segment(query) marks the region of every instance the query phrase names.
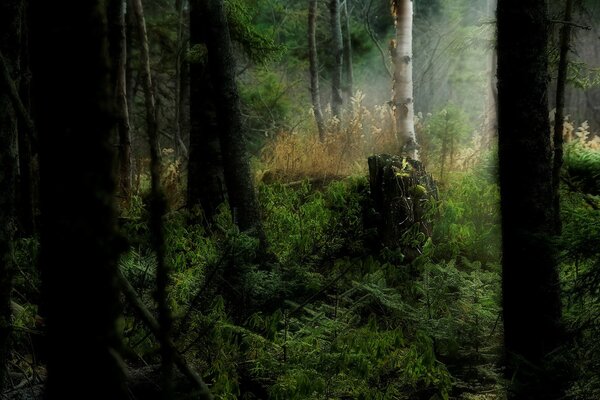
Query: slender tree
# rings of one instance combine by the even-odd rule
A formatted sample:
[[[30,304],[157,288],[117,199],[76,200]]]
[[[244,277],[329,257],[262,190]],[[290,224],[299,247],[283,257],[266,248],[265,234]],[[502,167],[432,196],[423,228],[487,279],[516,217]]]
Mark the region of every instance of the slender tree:
[[[202,3],[204,20],[206,45],[208,53],[208,64],[214,87],[214,98],[219,128],[219,138],[223,156],[224,173],[230,205],[235,222],[242,231],[252,231],[264,243],[264,236],[258,203],[246,150],[245,128],[242,122],[239,97],[236,80],[235,60],[232,47],[228,24],[224,9],[223,0],[213,0]]]
[[[18,158],[17,153],[17,143],[18,135],[17,116],[7,85],[12,83],[12,77],[18,69],[20,50],[20,33],[22,0],[13,0],[0,2],[0,51],[2,59],[2,72],[5,77],[0,82],[0,181],[2,189],[0,196],[0,393],[3,393],[6,374],[6,368],[9,352],[9,343],[12,331],[12,324],[11,299],[13,275],[13,240],[17,222],[16,207]]]
[[[47,399],[81,398],[98,399],[127,399],[122,364],[119,356],[120,339],[116,325],[120,310],[116,281],[117,260],[123,245],[116,232],[116,215],[114,206],[115,180],[112,173],[114,153],[110,142],[116,122],[108,52],[106,3],[102,1],[65,0],[61,2],[33,1],[31,5],[33,96],[40,141],[42,230],[41,235],[41,256],[44,301],[47,325]],[[91,368],[102,373],[90,373]]]
[[[353,70],[352,53],[351,19],[348,6],[349,0],[344,0],[343,5],[344,30],[343,57],[345,80],[345,90],[349,99],[353,96],[354,74]]]
[[[498,105],[497,80],[496,76],[497,66],[497,59],[496,42],[494,36],[493,41],[493,45],[488,62],[489,68],[489,81],[487,87],[487,101],[485,127],[486,129],[483,138],[484,142],[490,143],[497,138],[498,132],[498,123],[497,118],[498,110]],[[488,0],[487,4],[489,15],[493,15],[497,7],[497,0]]]
[[[545,379],[542,373],[543,359],[559,345],[561,340],[561,307],[557,266],[550,238],[555,220],[552,190],[552,156],[547,92],[548,78],[547,41],[548,37],[547,4],[546,0],[499,0],[497,12],[498,40],[499,155],[503,242],[502,283],[505,348],[509,374],[516,374],[517,387],[511,398],[550,399],[561,395],[554,384],[558,379]]]
[[[390,48],[394,66],[393,81],[393,97],[392,102],[396,124],[396,133],[400,148],[400,153],[409,156],[414,159],[418,159],[418,149],[414,125],[414,109],[412,63],[412,36],[413,14],[413,0],[392,0],[392,15],[394,19],[396,35],[395,40],[392,40]]]
[[[131,144],[131,137],[129,119],[129,112],[127,98],[127,79],[126,75],[127,65],[127,38],[126,15],[126,0],[110,0],[108,5],[109,15],[109,46],[112,63],[113,73],[113,80],[115,89],[114,94],[116,102],[118,125],[118,165],[119,173],[118,177],[120,194],[127,204],[130,200],[132,183]]]
[[[190,210],[199,205],[202,210],[206,221],[210,223],[217,211],[219,205],[225,201],[226,193],[221,146],[219,139],[219,129],[217,125],[216,107],[214,103],[215,89],[214,81],[209,70],[207,58],[198,56],[189,60],[190,112],[190,130],[187,195],[187,203]],[[206,39],[205,12],[202,6],[202,0],[190,0],[190,45],[195,50],[206,49]]]
[[[22,1],[21,46],[19,88],[18,86],[19,97],[23,106],[23,112],[20,116],[19,127],[18,146],[19,170],[18,181],[19,189],[17,195],[17,210],[19,218],[19,231],[22,236],[32,236],[37,232],[36,217],[38,202],[39,173],[37,166],[36,133],[31,120],[31,80],[29,49],[28,8],[28,2]]]
[[[563,134],[565,99],[565,89],[567,77],[568,62],[568,58],[572,28],[570,24],[572,19],[573,5],[573,0],[566,0],[564,20],[565,22],[560,30],[560,50],[557,78],[556,87],[556,108],[553,141],[554,150],[553,169],[553,205],[555,209],[555,229],[557,234],[560,234],[562,227],[560,216],[560,172],[563,162]]]
[[[316,40],[316,28],[317,6],[317,0],[309,0],[308,11],[308,38],[310,81],[310,88],[314,114],[319,134],[319,138],[322,142],[325,137],[325,125],[321,105],[319,83],[319,67]]]
[[[341,19],[340,0],[330,0],[329,3],[330,21],[331,41],[331,49],[333,56],[333,61],[331,69],[331,89],[332,95],[331,103],[332,115],[335,117],[340,118],[341,109],[343,101],[341,84],[342,86],[343,54],[343,42],[341,24]]]
[[[172,325],[172,318],[167,298],[168,294],[168,287],[170,278],[166,256],[164,227],[162,221],[166,208],[166,202],[161,186],[161,157],[159,144],[157,112],[151,73],[149,45],[142,0],[132,0],[132,4],[138,29],[138,38],[141,44],[141,53],[143,68],[143,81],[146,105],[146,117],[148,142],[150,150],[151,200],[151,216],[150,221],[152,244],[156,254],[157,265],[156,272],[156,301],[158,306],[160,331],[158,337],[160,343],[162,363],[162,399],[171,399],[172,391],[174,357],[172,348],[170,344],[170,337]]]
[[[175,63],[175,83],[176,87],[175,94],[175,123],[176,127],[175,134],[175,146],[177,156],[181,157],[188,158],[188,153],[184,138],[189,136],[190,125],[189,120],[189,65],[186,59],[189,48],[189,30],[185,28],[189,25],[189,9],[185,0],[176,0],[175,5],[175,9],[178,15],[176,56]]]

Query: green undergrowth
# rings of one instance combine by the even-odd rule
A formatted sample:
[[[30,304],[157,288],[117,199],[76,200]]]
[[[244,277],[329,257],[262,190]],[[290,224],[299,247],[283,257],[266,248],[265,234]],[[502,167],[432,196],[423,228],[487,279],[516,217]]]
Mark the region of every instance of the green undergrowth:
[[[567,148],[565,154],[565,165],[563,177],[563,189],[561,193],[562,207],[563,235],[559,242],[561,253],[561,274],[563,289],[563,302],[565,306],[564,318],[571,340],[561,354],[573,368],[573,378],[566,396],[571,399],[591,399],[600,397],[600,379],[597,373],[600,368],[600,210],[600,151],[587,148],[577,143],[572,143]]]
[[[499,318],[498,236],[497,189],[491,178],[479,172],[450,175],[447,188],[441,190],[433,236],[421,244],[421,254],[408,263],[400,250],[374,246],[373,231],[364,227],[365,209],[369,207],[368,182],[360,176],[313,188],[308,182],[290,185],[276,183],[259,185],[259,197],[263,210],[264,227],[273,259],[260,260],[257,241],[237,230],[225,205],[210,228],[188,223],[190,216],[186,211],[170,212],[165,219],[168,263],[172,271],[171,302],[175,318],[175,339],[184,356],[203,373],[217,399],[448,399],[496,387],[499,381],[495,367],[501,329]],[[123,229],[133,246],[122,258],[120,265],[147,304],[152,308],[154,260],[148,245],[147,208],[138,198],[124,217]],[[157,343],[129,310],[123,326],[130,362],[158,362]]]

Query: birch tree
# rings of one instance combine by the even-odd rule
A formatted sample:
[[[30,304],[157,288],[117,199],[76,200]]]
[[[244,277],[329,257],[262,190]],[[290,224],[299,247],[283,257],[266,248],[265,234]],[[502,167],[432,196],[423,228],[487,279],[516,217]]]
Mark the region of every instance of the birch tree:
[[[396,126],[396,132],[401,154],[419,160],[417,141],[414,126],[414,110],[412,64],[412,37],[413,15],[413,0],[392,0],[392,14],[394,21],[396,34],[390,45],[392,60],[394,65],[393,82],[393,95],[392,104],[394,111]]]

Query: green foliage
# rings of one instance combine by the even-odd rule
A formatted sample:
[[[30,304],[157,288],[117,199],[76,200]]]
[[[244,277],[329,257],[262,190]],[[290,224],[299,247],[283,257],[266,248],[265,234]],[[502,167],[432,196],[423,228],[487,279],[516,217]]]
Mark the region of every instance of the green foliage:
[[[568,393],[569,399],[590,399],[600,397],[600,382],[596,372],[600,366],[600,278],[600,203],[598,181],[598,173],[600,169],[600,152],[584,147],[578,144],[568,146],[565,156],[565,165],[566,179],[568,183],[562,192],[562,207],[563,233],[560,239],[561,257],[561,275],[565,297],[565,319],[574,337],[573,343],[566,351],[566,356],[574,370],[574,378]]]
[[[265,228],[271,248],[281,262],[285,264],[293,260],[304,261],[308,259],[321,258],[327,254],[334,254],[346,246],[358,251],[359,243],[349,241],[359,239],[359,231],[362,226],[360,196],[357,192],[359,186],[364,186],[364,181],[357,181],[353,183],[334,182],[323,192],[313,190],[307,181],[294,188],[280,184],[260,186],[260,198],[265,210]]]
[[[490,340],[494,332],[500,312],[499,303],[500,280],[496,271],[483,271],[479,262],[470,263],[463,259],[465,266],[462,270],[457,269],[455,260],[440,264],[426,263],[421,278],[416,285],[419,296],[419,307],[416,314],[422,328],[434,341],[439,354],[455,359],[462,358],[472,362],[495,350],[498,343]]]
[[[453,170],[458,159],[460,151],[467,143],[470,138],[472,131],[467,115],[459,108],[453,105],[448,106],[424,121],[425,127],[421,142],[423,147],[423,151],[427,157],[428,164],[431,165],[432,172],[436,173],[441,181],[445,182],[448,172]],[[435,164],[439,169],[433,168],[433,160],[436,160]]]
[[[452,176],[445,189],[441,191],[441,201],[439,207],[440,218],[433,225],[433,240],[436,245],[434,258],[449,259],[456,259],[459,264],[463,260],[478,261],[485,265],[497,263],[500,257],[500,232],[499,189],[493,172],[495,163],[488,161],[484,161],[471,172],[463,174],[456,174]]]
[[[273,30],[265,27],[260,27],[254,24],[254,20],[257,14],[256,10],[261,0],[255,0],[250,2],[245,0],[226,0],[225,5],[231,38],[240,44],[249,58],[255,62],[265,62],[274,60],[282,53],[282,47],[276,44],[274,38]]]
[[[600,150],[586,147],[578,141],[570,142],[565,148],[564,157],[564,169],[568,180],[582,191],[594,195],[600,195]]]
[[[427,241],[412,266],[404,265],[402,250],[385,249],[379,254],[370,254],[363,225],[368,185],[364,178],[353,178],[317,187],[306,182],[291,185],[275,184],[258,186],[266,235],[276,261],[265,265],[256,259],[258,241],[239,232],[225,203],[210,228],[187,223],[194,219],[186,212],[171,212],[166,216],[167,259],[173,270],[170,301],[176,317],[178,346],[203,373],[218,399],[252,398],[291,399],[321,399],[342,398],[375,399],[449,398],[453,387],[459,383],[468,388],[477,380],[456,367],[447,368],[441,359],[472,368],[497,379],[491,365],[496,350],[498,303],[497,249],[488,247],[495,236],[497,189],[482,167],[477,172],[455,177],[442,193],[433,240]],[[135,197],[130,210],[124,213],[124,231],[138,239],[121,261],[121,268],[152,310],[155,260],[148,246],[146,205]],[[126,314],[124,329],[127,347],[148,361],[158,358],[157,343],[132,315]],[[416,230],[406,240],[424,240]]]

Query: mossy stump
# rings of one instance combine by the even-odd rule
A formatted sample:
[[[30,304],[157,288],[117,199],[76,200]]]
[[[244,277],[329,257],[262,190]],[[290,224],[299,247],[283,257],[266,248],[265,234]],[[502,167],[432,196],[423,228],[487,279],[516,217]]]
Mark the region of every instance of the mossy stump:
[[[382,245],[391,249],[400,248],[407,257],[412,258],[418,254],[418,249],[431,234],[432,210],[438,197],[436,185],[431,175],[426,172],[423,164],[419,161],[405,157],[382,154],[370,156],[368,160],[369,170],[369,179],[372,203],[379,240]]]

